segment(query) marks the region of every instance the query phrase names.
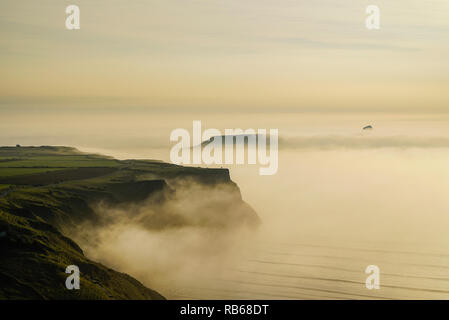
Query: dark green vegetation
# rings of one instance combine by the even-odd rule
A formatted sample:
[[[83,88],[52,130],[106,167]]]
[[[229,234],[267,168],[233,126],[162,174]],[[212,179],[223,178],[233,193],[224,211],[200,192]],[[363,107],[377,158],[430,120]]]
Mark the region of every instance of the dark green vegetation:
[[[0,210],[0,227],[2,234],[0,241],[1,258],[0,273],[0,298],[5,299],[163,299],[158,293],[143,286],[140,282],[125,274],[110,269],[98,263],[92,262],[84,256],[82,251],[76,243],[61,234],[56,228],[44,222],[11,214]],[[65,288],[65,280],[68,275],[64,272],[66,267],[75,264],[82,270],[81,277],[82,290],[69,290]]]
[[[139,282],[126,274],[120,273],[88,259],[78,245],[67,236],[79,223],[88,222],[94,224],[104,223],[103,218],[94,208],[100,203],[112,207],[130,206],[145,202],[149,206],[154,205],[154,215],[142,222],[149,228],[157,229],[190,224],[212,224],[221,226],[231,219],[243,224],[257,224],[258,218],[254,211],[242,201],[238,187],[230,180],[228,169],[206,169],[176,166],[158,161],[142,160],[131,160],[119,161],[105,156],[81,153],[75,149],[66,147],[1,147],[0,154],[0,299],[163,299],[158,293],[145,287]],[[170,206],[160,206],[175,199],[179,185],[200,185],[203,191],[221,186],[232,196],[216,199],[195,207],[199,218],[185,219],[180,212],[170,212]],[[81,290],[69,290],[65,288],[65,267],[74,264],[81,269]],[[209,217],[217,214],[219,219]]]

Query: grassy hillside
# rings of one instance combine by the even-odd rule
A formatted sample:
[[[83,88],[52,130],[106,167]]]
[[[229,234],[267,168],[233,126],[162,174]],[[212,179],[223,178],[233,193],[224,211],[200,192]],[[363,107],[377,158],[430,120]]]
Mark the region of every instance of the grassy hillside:
[[[179,219],[174,212],[159,212],[147,223],[149,228],[160,228],[179,223],[196,223],[200,221],[220,221],[215,223],[226,223],[233,216],[240,223],[257,224],[258,218],[254,211],[242,201],[238,188],[230,179],[227,169],[208,169],[183,167],[156,161],[131,160],[119,161],[105,156],[81,153],[72,147],[0,147],[0,260],[0,299],[162,299],[161,295],[145,287],[138,281],[127,275],[110,269],[85,257],[81,248],[66,236],[77,224],[87,221],[100,224],[102,219],[94,209],[97,203],[106,203],[110,206],[119,206],[141,202],[157,195],[157,202],[171,201],[171,197],[176,194],[177,182],[197,183],[211,189],[214,185],[225,185],[232,197],[215,200],[206,204],[207,208],[198,219],[190,221]],[[71,264],[79,266],[81,273],[81,290],[66,290],[65,285],[65,268]],[[219,209],[226,214],[218,219],[204,219],[204,215],[212,216]]]
[[[158,293],[145,287],[141,283],[129,276],[110,269],[98,263],[93,262],[86,258],[76,243],[61,234],[57,229],[46,223],[37,220],[16,216],[0,210],[0,227],[3,235],[0,239],[1,262],[0,269],[0,299],[7,299],[157,299],[164,299]],[[65,286],[65,280],[68,275],[64,272],[67,265],[77,265],[81,271],[81,290],[68,290]]]

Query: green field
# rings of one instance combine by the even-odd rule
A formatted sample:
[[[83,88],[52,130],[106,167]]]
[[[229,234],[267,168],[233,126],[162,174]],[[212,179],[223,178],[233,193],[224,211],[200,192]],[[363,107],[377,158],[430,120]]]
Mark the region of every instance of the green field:
[[[112,168],[116,168],[120,166],[120,162],[109,157],[92,154],[84,154],[73,148],[61,147],[0,147],[0,184],[5,185],[27,185],[59,183],[63,181],[79,179],[87,179],[90,177],[97,177],[103,174],[113,172]]]
[[[0,178],[21,175],[26,175],[31,174],[42,173],[57,170],[62,170],[59,168],[1,168],[0,166]]]
[[[8,161],[4,161],[0,162],[0,168],[61,168],[84,167],[115,167],[120,164],[115,160],[104,159],[98,158],[93,158],[85,156],[69,157],[56,157],[58,156],[50,157],[44,157],[34,156],[27,159],[21,159]]]

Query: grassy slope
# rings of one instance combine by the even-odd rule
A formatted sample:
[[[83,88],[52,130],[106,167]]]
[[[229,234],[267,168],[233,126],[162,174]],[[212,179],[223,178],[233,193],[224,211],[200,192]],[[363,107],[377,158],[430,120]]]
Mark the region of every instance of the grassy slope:
[[[142,201],[155,192],[169,188],[165,181],[179,177],[192,178],[202,183],[225,183],[238,190],[237,186],[229,179],[229,172],[225,169],[207,169],[182,167],[157,161],[128,160],[121,161],[98,155],[84,154],[72,148],[64,147],[0,147],[0,261],[0,299],[22,298],[65,299],[158,299],[162,298],[158,293],[146,288],[136,280],[129,276],[112,270],[98,263],[92,262],[84,256],[81,249],[71,240],[60,233],[78,222],[90,219],[94,221],[96,217],[90,205],[103,201],[113,204]],[[64,281],[68,275],[64,273],[66,267],[72,264],[77,265],[81,272],[81,290],[66,290]],[[252,219],[257,219],[255,214],[248,208],[248,216]]]
[[[85,199],[68,190],[77,188],[69,184],[85,179],[86,188],[91,184],[89,180],[110,174],[116,171],[110,169],[119,166],[118,161],[104,157],[93,155],[84,155],[72,148],[56,147],[48,147],[36,148],[0,148],[0,180],[2,180],[0,191],[0,253],[1,258],[0,271],[0,299],[164,299],[160,294],[143,286],[140,282],[127,275],[110,269],[98,263],[93,262],[86,258],[76,243],[61,234],[55,227],[82,219],[91,212]],[[66,266],[76,264],[81,270],[81,290],[69,290],[65,288]],[[87,167],[87,172],[82,170]]]
[[[0,298],[7,299],[155,299],[164,298],[156,292],[145,287],[136,280],[125,274],[117,272],[102,265],[91,261],[84,256],[82,250],[72,241],[50,225],[36,220],[17,216],[0,211],[0,227],[2,234],[0,241],[1,254],[0,277]],[[81,290],[69,290],[65,288],[65,280],[68,275],[64,272],[67,265],[77,265],[81,272]]]

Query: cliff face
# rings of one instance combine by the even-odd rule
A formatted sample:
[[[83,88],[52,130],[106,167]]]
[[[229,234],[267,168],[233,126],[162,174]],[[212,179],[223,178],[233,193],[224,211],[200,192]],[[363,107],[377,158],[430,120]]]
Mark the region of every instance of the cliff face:
[[[7,299],[37,298],[50,299],[159,299],[164,298],[156,292],[144,287],[141,283],[129,276],[110,269],[85,257],[81,248],[67,236],[79,225],[87,222],[100,225],[108,223],[98,206],[120,209],[127,213],[138,214],[139,210],[151,211],[151,215],[139,215],[140,223],[148,229],[175,228],[190,225],[214,228],[225,228],[239,226],[256,226],[259,222],[257,215],[242,199],[238,187],[230,179],[228,169],[210,169],[183,167],[155,161],[140,161],[134,160],[118,161],[104,156],[83,154],[71,148],[61,147],[0,148],[0,253],[2,262],[0,266],[0,298]],[[64,281],[68,275],[64,272],[67,265],[77,265],[81,271],[81,284],[84,290],[66,290]]]

